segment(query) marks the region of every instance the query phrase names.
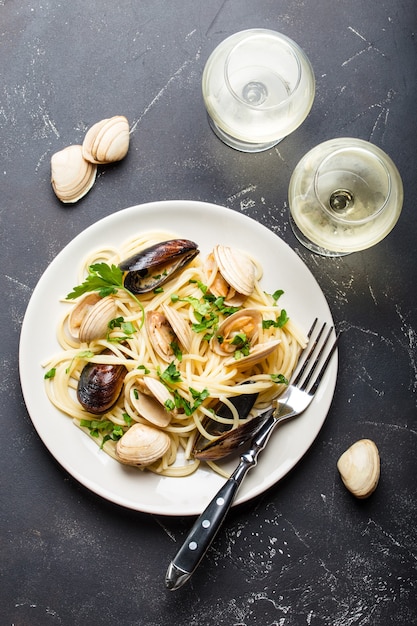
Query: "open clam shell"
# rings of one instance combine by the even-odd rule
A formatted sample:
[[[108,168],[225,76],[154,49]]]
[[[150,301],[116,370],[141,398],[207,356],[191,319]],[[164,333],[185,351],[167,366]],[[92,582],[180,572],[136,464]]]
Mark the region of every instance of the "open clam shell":
[[[148,376],[145,376],[138,381],[135,387],[130,390],[130,401],[133,407],[141,417],[153,424],[160,427],[166,427],[172,419],[173,411],[167,409],[167,403],[174,404],[174,397],[161,381]]]
[[[145,324],[147,333],[150,341],[155,351],[164,361],[170,363],[175,356],[174,347],[175,343],[178,348],[183,347],[188,353],[191,347],[192,337],[192,332],[189,326],[176,310],[171,307],[164,305],[161,311],[147,311],[145,317]]]
[[[210,341],[210,348],[217,354],[221,356],[229,356],[234,354],[242,346],[239,342],[239,337],[244,337],[251,347],[258,340],[260,327],[262,320],[262,315],[257,309],[244,309],[236,312],[229,316],[222,322]]]
[[[239,359],[231,358],[224,361],[224,367],[234,367],[239,371],[245,370],[261,362],[262,361],[275,351],[281,342],[280,340],[275,340],[258,344],[252,347],[249,355],[240,357]]]
[[[179,313],[175,308],[167,305],[162,305],[162,309],[181,346],[183,346],[188,353],[191,349],[192,339],[192,331],[189,325]]]
[[[108,323],[117,316],[117,307],[113,296],[107,296],[103,298],[96,292],[92,292],[85,295],[74,307],[69,316],[68,323],[68,329],[73,338],[77,339],[81,342],[89,342],[106,336],[108,329]]]
[[[205,261],[204,267],[207,279],[207,285],[210,291],[217,297],[224,297],[226,305],[235,306],[240,306],[248,296],[252,295],[255,285],[255,266],[249,257],[241,251],[237,249],[222,245],[216,245]]]
[[[95,164],[105,164],[121,160],[126,156],[129,148],[129,126],[127,118],[123,116],[114,116],[96,123],[86,133],[82,146],[82,152],[84,159]]]
[[[145,317],[145,325],[148,336],[154,350],[164,361],[169,362],[174,358],[174,353],[172,345],[176,338],[174,331],[163,313],[159,311],[147,311]]]
[[[97,166],[87,161],[83,158],[81,145],[71,145],[52,155],[51,160],[51,183],[56,196],[64,203],[75,203],[88,193],[95,181],[97,170]]]

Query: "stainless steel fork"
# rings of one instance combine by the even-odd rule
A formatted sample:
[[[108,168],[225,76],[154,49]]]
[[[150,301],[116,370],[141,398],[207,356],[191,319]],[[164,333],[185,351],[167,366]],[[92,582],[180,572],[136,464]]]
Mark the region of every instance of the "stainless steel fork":
[[[265,447],[272,433],[277,426],[302,413],[311,403],[329,364],[337,344],[338,335],[333,342],[328,350],[329,340],[334,331],[332,327],[323,338],[327,324],[322,325],[316,336],[312,339],[317,322],[317,318],[308,332],[309,341],[301,356],[293,379],[285,392],[279,399],[274,407],[254,418],[259,421],[260,427],[251,442],[249,449],[241,455],[239,465],[196,521],[182,546],[168,567],[165,580],[166,586],[171,591],[179,589],[191,576],[207,551],[225,518],[248,471],[257,464],[258,455]]]

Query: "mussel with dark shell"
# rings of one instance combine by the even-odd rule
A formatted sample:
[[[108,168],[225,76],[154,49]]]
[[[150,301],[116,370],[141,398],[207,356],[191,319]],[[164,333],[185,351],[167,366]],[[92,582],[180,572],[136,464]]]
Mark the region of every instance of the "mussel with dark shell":
[[[224,457],[230,454],[249,439],[252,438],[259,428],[259,424],[254,431],[253,419],[249,419],[236,428],[231,428],[229,424],[225,424],[214,419],[207,417],[203,420],[203,426],[207,432],[216,438],[209,441],[201,434],[197,437],[193,447],[193,453],[195,458],[202,460],[216,460]],[[238,412],[240,419],[247,419],[256,401],[258,394],[243,394],[228,398]],[[213,409],[214,413],[220,417],[227,418],[232,418],[232,413],[230,409],[226,404],[219,402]]]
[[[125,376],[127,372],[126,366],[119,364],[113,364],[95,363],[89,362],[83,367],[77,387],[77,399],[86,411],[93,414],[99,415],[103,414],[112,408],[116,403],[121,393]],[[101,354],[111,354],[111,350],[106,350]]]
[[[120,269],[127,272],[124,279],[124,286],[133,293],[138,294],[149,292],[163,284],[177,272],[183,268],[195,258],[199,253],[197,244],[189,240],[183,239],[172,239],[154,245],[132,256],[119,264]]]
[[[270,416],[268,412],[263,412],[234,428],[224,433],[216,439],[207,444],[203,449],[193,455],[200,460],[212,461],[219,460],[239,451],[242,446],[253,439],[263,425]]]

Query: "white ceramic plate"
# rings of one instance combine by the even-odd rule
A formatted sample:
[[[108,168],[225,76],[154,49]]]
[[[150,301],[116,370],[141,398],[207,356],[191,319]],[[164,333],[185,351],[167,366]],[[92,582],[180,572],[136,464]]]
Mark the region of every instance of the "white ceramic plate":
[[[45,393],[41,362],[59,350],[55,335],[55,329],[65,304],[59,302],[77,283],[77,267],[88,252],[109,244],[117,246],[133,235],[135,231],[145,231],[157,228],[171,231],[177,236],[191,239],[198,243],[202,255],[206,255],[214,245],[220,243],[245,249],[259,259],[264,269],[262,284],[265,290],[271,293],[278,289],[285,290],[279,304],[307,331],[314,317],[332,324],[331,313],[321,289],[308,269],[296,254],[272,232],[255,221],[232,210],[210,204],[191,201],[164,201],[131,207],[106,217],[83,231],[60,252],[41,277],[30,300],[23,323],[20,344],[20,377],[25,401],[32,421],[40,437],[53,456],[75,479],[100,496],[129,509],[164,515],[191,515],[200,513],[223,483],[223,479],[202,465],[193,476],[182,478],[161,477],[124,466],[109,457],[65,416],[51,405]],[[236,504],[246,501],[261,493],[278,481],[299,461],[315,439],[324,422],[333,396],[337,374],[337,359],[335,355],[317,396],[303,415],[279,429],[260,458],[259,463],[248,475],[237,497]]]

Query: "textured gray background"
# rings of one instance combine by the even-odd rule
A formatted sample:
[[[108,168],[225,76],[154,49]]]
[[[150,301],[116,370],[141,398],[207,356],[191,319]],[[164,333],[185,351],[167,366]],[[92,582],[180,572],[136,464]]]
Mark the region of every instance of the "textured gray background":
[[[416,0],[181,0],[99,1],[0,0],[0,225],[1,341],[0,568],[0,622],[22,626],[71,625],[286,626],[417,625],[416,458],[416,179]],[[334,401],[322,431],[302,461],[282,482],[255,500],[233,510],[198,572],[187,586],[173,594],[165,590],[163,580],[167,565],[193,520],[148,515],[125,510],[88,492],[56,463],[37,436],[22,399],[18,373],[18,344],[21,324],[30,295],[45,268],[75,235],[102,217],[134,204],[162,199],[190,199],[214,202],[246,214],[266,225],[295,249],[316,277],[327,298],[338,328],[345,331],[340,348],[340,371]],[[201,97],[201,73],[209,53],[230,33],[257,26],[280,30],[303,46],[315,69],[318,92],[310,115],[303,125],[276,148],[257,155],[240,154],[226,147],[209,131]],[[336,136],[354,136],[374,142],[394,158],[403,178],[405,191],[404,211],[394,231],[375,248],[342,258],[326,260],[300,248],[288,225],[287,192],[290,175],[301,156],[316,144]],[[126,114],[132,130],[129,155],[121,163],[102,169],[93,190],[77,205],[66,207],[57,200],[50,187],[50,156],[70,143],[80,143],[89,125],[114,114]],[[355,501],[341,485],[335,462],[347,445],[364,436],[375,439],[381,452],[382,478],[376,493],[368,501]]]

